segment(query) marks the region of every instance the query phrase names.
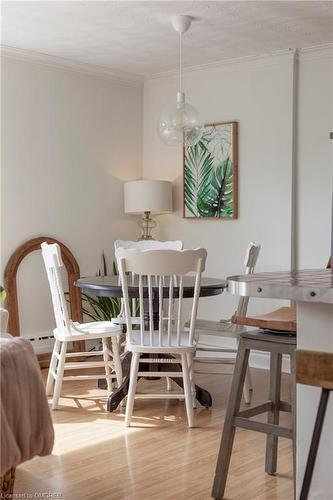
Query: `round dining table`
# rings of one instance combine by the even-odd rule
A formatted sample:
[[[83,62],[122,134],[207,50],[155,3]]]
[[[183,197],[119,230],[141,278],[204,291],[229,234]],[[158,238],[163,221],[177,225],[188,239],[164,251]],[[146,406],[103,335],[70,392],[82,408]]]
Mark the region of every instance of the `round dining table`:
[[[119,280],[119,276],[96,276],[81,278],[74,284],[85,293],[96,296],[122,298],[122,288]],[[114,391],[108,398],[107,407],[108,411],[114,411],[127,394],[129,384],[130,372],[131,353],[127,352],[123,358],[122,363],[123,372],[124,376],[122,385]],[[202,277],[200,289],[200,297],[207,297],[219,295],[224,291],[227,285],[226,280],[222,279],[206,277]],[[204,389],[196,385],[196,398],[202,406],[209,407],[212,405],[212,399],[210,393]],[[183,277],[183,298],[189,298],[193,297],[194,291],[194,277],[188,276]],[[139,298],[139,292],[138,282],[129,276],[128,283],[129,298]],[[153,305],[154,323],[158,323],[156,315],[158,314],[159,288],[152,286],[153,300]],[[179,294],[179,289],[175,285],[173,288],[173,297],[177,298]],[[176,384],[182,387],[182,378],[171,378]],[[163,296],[168,298],[169,289],[168,285],[163,288]],[[156,366],[152,367],[150,362],[148,367],[145,368],[145,372],[151,370],[156,371]],[[181,371],[181,365],[170,366],[170,370],[175,372],[175,366]],[[103,380],[99,382],[99,387],[106,388],[106,384]],[[145,324],[149,321],[148,311],[145,311]],[[163,371],[167,371],[168,363],[163,367]]]

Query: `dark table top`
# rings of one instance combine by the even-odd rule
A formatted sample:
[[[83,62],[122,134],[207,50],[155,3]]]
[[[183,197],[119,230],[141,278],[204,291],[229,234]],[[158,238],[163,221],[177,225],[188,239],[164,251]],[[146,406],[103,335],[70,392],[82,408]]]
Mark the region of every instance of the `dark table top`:
[[[118,297],[122,297],[122,290],[118,276],[106,276],[102,277],[86,277],[80,278],[75,285],[85,292],[100,296]],[[201,283],[200,294],[201,297],[213,296],[221,294],[227,285],[226,280],[216,278],[202,277]],[[192,297],[194,292],[194,286],[195,278],[190,276],[185,276],[183,279],[183,297]],[[130,297],[139,297],[138,283],[136,281],[132,285],[132,279],[130,276],[128,287]],[[164,286],[164,296],[168,297],[168,286]],[[174,297],[178,297],[178,288],[174,286]],[[158,287],[153,287],[153,293],[158,294]]]

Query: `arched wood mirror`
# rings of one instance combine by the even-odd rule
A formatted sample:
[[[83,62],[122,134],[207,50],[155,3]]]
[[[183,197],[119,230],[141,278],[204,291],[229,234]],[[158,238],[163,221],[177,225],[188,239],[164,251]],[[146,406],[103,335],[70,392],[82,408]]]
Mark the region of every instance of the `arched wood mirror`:
[[[30,240],[26,242],[16,249],[10,258],[6,266],[4,276],[4,284],[7,295],[6,300],[6,306],[9,313],[8,331],[14,336],[20,336],[20,325],[17,286],[17,274],[20,264],[25,257],[32,252],[40,250],[41,243],[45,241],[50,244],[56,243],[60,246],[63,260],[68,276],[68,286],[70,301],[71,315],[72,321],[82,322],[83,318],[81,298],[80,290],[76,287],[74,283],[80,276],[80,270],[77,262],[74,256],[68,248],[61,242],[53,238],[45,236],[41,236]],[[40,354],[38,357],[42,367],[47,366],[50,355]],[[78,351],[85,351],[84,341],[73,342],[74,349]]]

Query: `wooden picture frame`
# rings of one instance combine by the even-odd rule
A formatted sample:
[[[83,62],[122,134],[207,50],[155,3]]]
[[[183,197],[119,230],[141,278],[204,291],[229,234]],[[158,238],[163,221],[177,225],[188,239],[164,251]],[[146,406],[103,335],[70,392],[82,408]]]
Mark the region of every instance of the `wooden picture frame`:
[[[226,220],[234,220],[238,218],[238,121],[227,121],[223,122],[205,124],[203,138],[194,146],[183,147],[183,218],[195,220],[209,219]]]

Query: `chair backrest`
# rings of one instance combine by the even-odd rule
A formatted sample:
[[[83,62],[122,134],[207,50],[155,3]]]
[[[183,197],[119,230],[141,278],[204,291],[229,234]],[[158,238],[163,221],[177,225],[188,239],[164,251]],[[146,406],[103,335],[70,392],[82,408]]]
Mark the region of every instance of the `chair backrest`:
[[[115,240],[114,245],[115,251],[120,248],[126,249],[147,250],[169,249],[172,250],[183,250],[183,242],[179,240],[171,241],[145,240],[134,241],[130,240]],[[136,299],[132,299],[132,314],[135,315],[137,306],[136,305]],[[121,300],[121,307],[120,316],[124,316],[124,307],[123,300]],[[132,283],[134,279],[134,275],[132,275]],[[120,282],[120,275],[119,277],[119,284]],[[118,262],[117,264],[119,269]]]
[[[132,325],[129,301],[128,280],[127,272],[133,274],[139,289],[140,345],[154,347],[171,347],[172,333],[175,338],[172,342],[172,347],[181,345],[182,315],[182,310],[184,294],[184,276],[194,273],[194,289],[191,312],[190,327],[187,332],[186,345],[192,345],[194,337],[199,294],[200,292],[201,275],[205,268],[207,253],[205,249],[187,250],[126,250],[120,247],[116,252],[122,284],[127,328],[127,341],[132,344]],[[145,336],[144,309],[144,300],[147,305],[146,310],[149,314],[149,327],[146,331],[150,334]],[[154,298],[158,306],[158,329],[154,328],[154,313],[156,309],[153,304]],[[163,312],[163,301],[167,302],[167,316]],[[174,298],[178,299],[178,307],[174,310]]]
[[[57,329],[66,335],[71,335],[71,324],[68,313],[66,301],[63,288],[60,269],[63,265],[60,247],[58,244],[49,244],[45,242],[41,244],[43,258],[49,283]]]
[[[253,274],[257,261],[261,247],[261,245],[256,243],[250,242],[247,248],[244,263],[245,270],[245,274]],[[235,314],[238,316],[246,316],[249,301],[249,297],[240,297],[237,309]]]
[[[179,250],[183,250],[183,242],[179,240],[171,241],[144,240],[135,241],[127,240],[115,240],[114,245],[116,251],[119,248],[131,249],[144,250],[162,249]]]

